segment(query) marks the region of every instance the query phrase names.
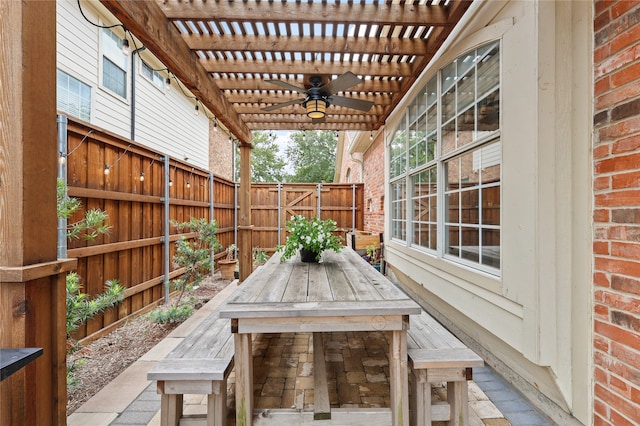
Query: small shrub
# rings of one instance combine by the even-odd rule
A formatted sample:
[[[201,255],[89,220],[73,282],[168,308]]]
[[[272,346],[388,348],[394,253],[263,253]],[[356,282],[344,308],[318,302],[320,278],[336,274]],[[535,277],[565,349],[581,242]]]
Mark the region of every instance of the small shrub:
[[[192,314],[193,310],[193,306],[186,304],[178,306],[171,306],[164,308],[158,308],[153,310],[149,314],[150,319],[154,322],[163,324],[170,323],[177,323],[185,321]]]

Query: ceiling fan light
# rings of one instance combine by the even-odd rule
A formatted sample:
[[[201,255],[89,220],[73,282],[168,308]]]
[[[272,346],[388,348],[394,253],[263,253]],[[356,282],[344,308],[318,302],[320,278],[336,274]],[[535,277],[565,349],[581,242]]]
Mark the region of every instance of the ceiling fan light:
[[[327,105],[326,101],[320,99],[311,100],[307,101],[305,106],[307,115],[310,118],[315,119],[319,119],[324,117],[326,113],[326,109]]]

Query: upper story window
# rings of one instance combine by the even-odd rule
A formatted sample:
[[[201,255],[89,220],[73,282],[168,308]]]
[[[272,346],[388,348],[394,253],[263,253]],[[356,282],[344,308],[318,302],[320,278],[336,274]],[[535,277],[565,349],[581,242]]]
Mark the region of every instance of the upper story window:
[[[86,121],[91,121],[91,87],[77,79],[60,70],[57,70],[57,88],[56,93],[57,109],[65,112],[70,115]]]
[[[390,157],[391,233],[393,239],[404,241],[408,246],[431,253],[439,257],[470,265],[489,272],[498,272],[500,267],[501,166],[500,115],[500,54],[499,43],[495,42],[465,53],[438,71],[419,92],[407,108],[403,118],[390,136]]]
[[[140,66],[140,73],[155,86],[160,89],[164,89],[165,80],[160,74],[159,72],[154,69],[144,61],[140,61],[141,65]]]
[[[127,71],[128,56],[122,52],[122,40],[110,29],[104,27],[102,35],[102,85],[119,96],[126,99],[127,95]]]

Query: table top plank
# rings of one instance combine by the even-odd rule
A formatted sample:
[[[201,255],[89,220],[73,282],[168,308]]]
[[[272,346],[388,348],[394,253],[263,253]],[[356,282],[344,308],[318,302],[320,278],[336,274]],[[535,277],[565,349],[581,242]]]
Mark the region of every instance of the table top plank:
[[[0,348],[0,380],[3,380],[22,368],[43,354],[43,348]]]
[[[321,263],[302,263],[298,257],[280,263],[280,253],[275,253],[265,266],[249,277],[221,310],[220,317],[231,318],[271,318],[396,315],[418,315],[421,311],[421,307],[385,277],[365,262],[350,248],[344,248],[340,254],[325,250]]]
[[[309,273],[308,293],[306,301],[329,301],[334,299],[333,292],[330,285],[329,278],[326,272],[326,269],[322,267],[309,267],[310,275]]]
[[[302,302],[307,300],[307,291],[309,284],[309,266],[306,264],[295,264],[290,277],[287,282],[287,283],[281,302]]]

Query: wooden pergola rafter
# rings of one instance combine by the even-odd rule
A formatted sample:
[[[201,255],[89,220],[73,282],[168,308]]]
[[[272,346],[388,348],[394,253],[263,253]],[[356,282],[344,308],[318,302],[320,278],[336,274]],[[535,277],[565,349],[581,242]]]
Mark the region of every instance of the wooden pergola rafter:
[[[249,0],[241,2],[213,0],[160,0],[140,2],[125,0],[102,0],[103,4],[139,39],[155,54],[242,143],[250,141],[249,130],[307,130],[322,129],[374,131],[380,128],[440,47],[470,5],[471,0],[359,0],[318,2],[293,0],[271,1]],[[312,123],[301,104],[306,96],[264,80],[281,80],[303,89],[311,87],[310,79],[317,75],[325,84],[347,72],[352,72],[364,81],[336,95],[374,102],[374,107],[365,112],[329,104],[325,122]],[[265,111],[272,104],[297,100],[301,102],[283,108]]]

